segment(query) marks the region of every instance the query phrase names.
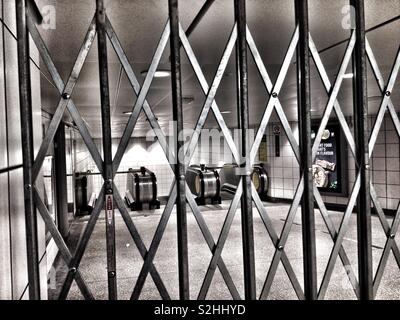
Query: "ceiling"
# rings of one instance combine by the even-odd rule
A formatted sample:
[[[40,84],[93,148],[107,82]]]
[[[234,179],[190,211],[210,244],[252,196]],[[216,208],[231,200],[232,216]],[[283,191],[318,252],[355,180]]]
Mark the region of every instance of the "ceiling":
[[[107,14],[141,83],[145,79],[140,73],[148,68],[168,15],[168,0],[144,0],[140,1],[120,0],[106,1]],[[276,78],[294,30],[294,0],[247,0],[247,22],[273,83]],[[68,79],[69,74],[95,10],[95,0],[36,0],[39,8],[50,3],[56,7],[56,30],[40,30],[64,82]],[[216,0],[190,37],[190,42],[208,82],[212,81],[234,22],[233,0]],[[101,137],[101,118],[97,50],[97,41],[94,41],[72,97],[93,136]],[[341,27],[345,17],[342,11],[348,0],[309,0],[310,30],[317,47],[321,50],[349,37],[350,30]],[[136,98],[116,56],[109,43],[109,71],[113,137],[120,137],[129,117],[123,113],[131,110]],[[367,34],[385,79],[389,76],[399,45],[400,19]],[[187,58],[182,50],[183,96],[195,99],[190,104],[184,104],[183,116],[186,128],[193,128],[203,105],[205,98]],[[235,62],[234,51],[216,96],[217,103],[222,111],[232,111],[223,115],[229,127],[237,127]],[[168,128],[168,121],[172,119],[172,104],[170,78],[154,79],[147,98],[163,129]],[[249,55],[249,88],[250,126],[258,126],[268,100],[268,95],[250,54]],[[400,15],[400,0],[366,0],[366,27],[370,28]],[[297,119],[297,99],[296,66],[293,60],[279,98],[290,121]],[[313,117],[317,118],[321,116],[328,98],[315,67],[312,65],[312,101]],[[49,81],[50,76],[41,62],[42,77],[41,84],[43,110],[53,113],[60,95]],[[331,81],[335,80],[346,45],[342,44],[322,53],[321,57]],[[179,2],[180,18],[182,27],[186,30],[206,0],[185,0]],[[346,79],[338,97],[346,115],[352,115],[352,79]],[[371,72],[368,89],[370,114],[375,113],[380,103],[379,91]],[[134,131],[135,136],[145,135],[149,127],[143,114]],[[161,60],[160,69],[169,69],[169,43]],[[400,99],[399,80],[392,95],[395,105],[399,106]],[[206,123],[206,127],[217,127],[214,117],[210,115]]]

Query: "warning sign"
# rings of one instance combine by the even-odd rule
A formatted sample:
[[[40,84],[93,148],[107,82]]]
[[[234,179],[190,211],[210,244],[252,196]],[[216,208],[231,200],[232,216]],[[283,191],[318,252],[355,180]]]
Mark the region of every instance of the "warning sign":
[[[106,195],[106,214],[107,222],[110,226],[113,222],[113,215],[114,217],[113,210],[113,196],[111,195]]]

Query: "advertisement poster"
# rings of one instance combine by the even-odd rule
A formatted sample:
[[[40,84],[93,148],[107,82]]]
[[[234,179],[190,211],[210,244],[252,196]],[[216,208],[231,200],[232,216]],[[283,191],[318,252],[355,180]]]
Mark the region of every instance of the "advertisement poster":
[[[342,193],[343,191],[344,178],[342,176],[341,140],[340,127],[337,125],[328,125],[322,136],[321,142],[319,146],[316,159],[313,165],[313,170],[314,182],[321,191],[331,193]],[[316,126],[312,126],[312,141],[314,141],[319,128]]]

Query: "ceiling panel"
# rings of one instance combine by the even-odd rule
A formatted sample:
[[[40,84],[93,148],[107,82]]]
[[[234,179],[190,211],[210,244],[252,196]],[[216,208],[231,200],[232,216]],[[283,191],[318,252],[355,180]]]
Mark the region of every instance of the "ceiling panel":
[[[147,70],[167,19],[169,1],[155,0],[132,1],[128,0],[107,1],[107,12],[137,76],[140,84],[145,80],[142,72]],[[253,0],[247,2],[248,25],[272,80],[275,81],[295,27],[293,0]],[[37,0],[39,7],[50,4],[56,6],[56,30],[40,30],[63,78],[67,79],[95,10],[95,1],[62,0]],[[210,84],[216,71],[226,43],[233,26],[233,0],[216,0],[189,39],[207,80]],[[349,37],[350,30],[343,27],[346,17],[344,13],[349,0],[309,0],[310,22],[310,31],[318,49],[321,50]],[[101,136],[99,83],[96,39],[84,65],[73,96],[76,105],[95,136]],[[121,135],[128,116],[122,113],[131,109],[136,99],[125,75],[110,44],[108,52],[113,134],[115,138]],[[389,76],[391,67],[399,45],[400,20],[368,33],[368,38],[375,53],[385,78]],[[194,100],[184,105],[184,119],[186,127],[193,127],[204,103],[205,98],[186,56],[182,50],[183,96]],[[237,127],[235,76],[235,60],[232,56],[216,96],[216,100],[222,111],[232,110],[230,114],[223,114],[229,127]],[[162,124],[163,128],[172,117],[172,104],[170,78],[154,79],[149,92],[148,101]],[[250,122],[253,127],[259,124],[268,99],[268,95],[249,53],[249,87]],[[370,28],[396,16],[400,15],[400,0],[366,0],[366,25]],[[296,66],[294,60],[279,97],[289,120],[297,120],[297,103]],[[313,117],[318,118],[322,113],[327,101],[327,96],[314,65],[312,75],[312,99]],[[342,44],[322,53],[321,57],[332,83],[335,79],[346,45]],[[49,81],[50,77],[42,64],[42,100],[44,109],[52,113],[60,97]],[[186,29],[199,11],[204,1],[186,0],[180,2],[180,16],[182,25]],[[347,116],[352,113],[352,80],[345,80],[338,98]],[[370,73],[369,93],[371,114],[377,110],[380,101],[379,92]],[[160,69],[169,69],[169,42],[161,60]],[[144,125],[145,117],[141,115],[135,135],[143,135],[149,127]],[[397,106],[400,101],[400,91],[398,82],[392,97]],[[215,119],[209,116],[206,127],[216,127]]]

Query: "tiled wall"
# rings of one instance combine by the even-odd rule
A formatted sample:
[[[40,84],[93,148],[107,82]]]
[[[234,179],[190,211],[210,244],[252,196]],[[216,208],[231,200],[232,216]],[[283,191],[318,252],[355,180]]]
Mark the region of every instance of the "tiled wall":
[[[0,4],[0,126],[0,183],[2,187],[0,195],[0,256],[0,299],[27,299],[27,263],[23,187],[22,154],[20,119],[19,90],[17,60],[17,44],[16,37],[15,0],[2,0]],[[40,80],[38,52],[31,42],[31,70],[32,78],[34,141],[35,152],[37,152],[42,138],[40,90]],[[43,221],[38,217],[38,233],[41,282],[41,295],[42,299],[47,299],[47,266],[45,233]],[[39,189],[43,186],[39,178],[37,185]]]
[[[293,198],[299,179],[299,166],[288,140],[285,134],[282,132],[280,136],[280,157],[275,157],[275,137],[273,133],[273,125],[268,126],[266,131],[267,139],[267,161],[266,165],[270,180],[269,183],[269,196],[276,198],[289,199]],[[298,128],[296,123],[291,123],[291,128],[298,142]]]
[[[372,164],[373,172],[372,177],[374,185],[382,206],[385,208],[394,210],[398,207],[400,196],[400,163],[399,142],[399,138],[390,117],[386,116],[372,156]],[[372,119],[370,119],[370,120],[372,124]]]
[[[371,161],[372,173],[372,180],[376,189],[379,199],[383,208],[392,210],[397,209],[400,198],[400,167],[399,138],[391,120],[390,116],[386,115],[385,119],[378,137]],[[272,197],[286,199],[292,199],[299,180],[299,166],[289,143],[284,133],[280,134],[280,157],[275,157],[275,140],[272,130],[273,124],[267,128],[268,160],[267,165],[270,177],[270,186],[269,195]],[[355,170],[354,159],[350,151],[347,149],[348,159],[349,190],[351,190],[355,180]],[[328,196],[323,196],[324,202],[335,204],[347,204],[347,197]],[[293,131],[298,141],[298,128],[297,123],[290,123]],[[369,129],[373,126],[376,117],[369,117]]]

